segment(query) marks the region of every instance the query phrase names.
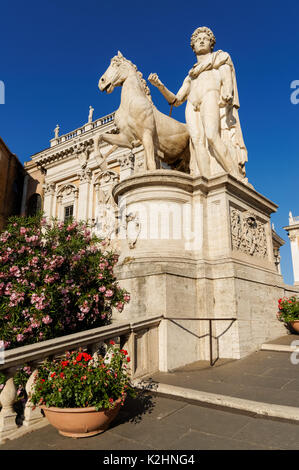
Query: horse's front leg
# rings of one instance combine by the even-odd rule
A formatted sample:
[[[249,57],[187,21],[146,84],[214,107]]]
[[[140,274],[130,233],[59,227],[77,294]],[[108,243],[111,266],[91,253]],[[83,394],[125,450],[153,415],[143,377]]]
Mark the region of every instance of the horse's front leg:
[[[125,136],[121,134],[110,134],[106,133],[108,134],[103,134],[99,135],[95,142],[95,151],[96,149],[95,157],[97,162],[99,166],[102,171],[107,171],[107,160],[108,156],[112,154],[118,147],[127,147],[132,148],[131,144]],[[106,142],[112,145],[112,147],[104,156],[101,152],[99,147],[102,142]]]
[[[98,141],[98,145],[102,142],[106,142],[112,145],[115,145],[121,147],[132,148],[132,144],[126,135],[121,133],[117,134],[104,133],[99,136]]]
[[[156,170],[155,153],[155,149],[153,136],[151,131],[149,130],[145,130],[143,135],[142,142],[144,147],[146,168],[147,170],[152,171]]]

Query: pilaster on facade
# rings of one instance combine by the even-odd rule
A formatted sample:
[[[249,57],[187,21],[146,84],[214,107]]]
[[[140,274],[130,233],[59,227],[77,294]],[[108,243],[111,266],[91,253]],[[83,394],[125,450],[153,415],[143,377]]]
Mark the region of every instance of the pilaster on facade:
[[[287,231],[290,242],[293,267],[294,279],[294,285],[299,287],[299,216],[294,217],[290,211],[289,216],[289,225],[283,228]]]

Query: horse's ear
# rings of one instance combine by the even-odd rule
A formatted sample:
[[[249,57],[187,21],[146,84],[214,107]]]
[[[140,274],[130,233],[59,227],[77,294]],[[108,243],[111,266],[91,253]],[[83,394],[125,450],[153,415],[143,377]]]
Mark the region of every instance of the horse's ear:
[[[123,58],[123,56],[121,52],[119,50],[118,52],[118,56],[119,58]]]

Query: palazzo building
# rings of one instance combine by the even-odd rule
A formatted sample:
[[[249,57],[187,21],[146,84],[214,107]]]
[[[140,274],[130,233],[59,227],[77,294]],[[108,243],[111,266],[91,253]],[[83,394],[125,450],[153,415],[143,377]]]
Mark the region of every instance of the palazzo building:
[[[106,155],[111,146],[105,143],[101,144],[99,153],[97,144],[100,134],[107,132],[115,132],[114,113],[92,121],[89,116],[89,121],[81,127],[59,137],[59,126],[55,130],[55,137],[51,139],[49,147],[31,156],[31,160],[24,165],[28,176],[25,182],[26,186],[26,214],[30,208],[36,207],[40,204],[46,217],[49,218],[53,217],[62,220],[72,216],[76,220],[85,221],[93,225],[94,229],[102,235],[101,230],[104,226],[103,219],[103,205],[115,207],[111,192],[115,183],[136,172],[143,170],[143,147],[138,147],[133,150],[119,148],[110,154],[105,163],[100,154]]]

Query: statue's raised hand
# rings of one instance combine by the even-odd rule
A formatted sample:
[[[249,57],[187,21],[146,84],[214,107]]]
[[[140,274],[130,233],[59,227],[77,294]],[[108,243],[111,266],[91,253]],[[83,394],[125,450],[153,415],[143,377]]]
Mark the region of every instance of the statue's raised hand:
[[[154,86],[158,88],[159,88],[163,87],[163,83],[160,80],[157,74],[155,73],[151,73],[148,78],[149,82]]]

